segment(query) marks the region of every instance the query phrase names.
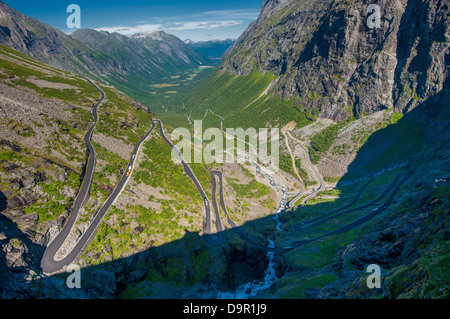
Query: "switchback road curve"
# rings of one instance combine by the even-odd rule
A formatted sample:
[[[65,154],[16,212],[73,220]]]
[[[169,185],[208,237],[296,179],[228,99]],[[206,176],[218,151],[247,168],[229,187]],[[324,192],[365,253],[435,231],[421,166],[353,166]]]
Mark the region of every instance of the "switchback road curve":
[[[212,171],[210,173],[212,188],[212,192],[213,206],[216,212],[216,222],[220,217],[217,202],[216,194],[217,190],[217,185],[215,177],[218,176],[219,180],[220,205],[227,218],[227,222],[232,228],[239,236],[242,240],[249,244],[251,247],[266,251],[279,252],[285,251],[283,248],[270,247],[264,246],[254,243],[247,235],[242,229],[242,228],[234,223],[229,214],[226,207],[223,192],[223,175],[221,171]]]
[[[331,219],[341,216],[341,215],[367,208],[377,203],[389,193],[397,184],[400,177],[407,174],[402,172],[401,173],[397,173],[392,181],[380,195],[375,199],[366,204],[350,209],[344,210],[352,205],[357,202],[353,199],[352,202],[340,208],[321,215],[313,219],[294,225],[294,230],[299,231],[303,231],[309,228],[317,226]]]
[[[67,238],[90,191],[96,162],[96,153],[91,141],[98,118],[98,107],[103,101],[106,95],[91,81],[87,79],[100,93],[101,97],[95,104],[92,110],[93,124],[86,134],[84,138],[89,154],[85,175],[80,191],[75,201],[72,212],[60,233],[55,237],[45,250],[41,262],[41,267],[44,273],[51,274],[61,270],[72,263],[84,250],[93,238],[102,219],[124,188],[131,174],[137,155],[141,146],[155,128],[155,123],[158,123],[161,137],[176,153],[184,168],[184,172],[192,180],[204,202],[205,210],[205,222],[204,239],[209,245],[219,247],[224,241],[224,232],[217,204],[215,175],[220,179],[220,204],[227,217],[228,222],[241,238],[255,248],[270,251],[281,252],[290,248],[272,248],[255,244],[232,220],[227,211],[223,195],[223,177],[220,171],[210,172],[211,181],[213,190],[213,204],[215,212],[216,227],[217,233],[212,235],[211,226],[211,207],[205,192],[192,170],[182,157],[180,152],[165,135],[161,121],[157,119],[152,120],[152,126],[148,133],[143,137],[135,147],[125,173],[113,192],[93,218],[87,230],[79,239],[72,250],[61,260],[55,260],[56,254]],[[380,208],[357,221],[332,232],[316,238],[296,242],[294,247],[337,233],[347,231],[357,226],[382,212],[388,207],[400,186],[409,175],[402,181],[397,183],[390,197]],[[358,193],[353,202],[357,202],[365,186]],[[378,200],[388,194],[386,189]],[[331,212],[325,215],[331,216]]]
[[[216,211],[216,223],[217,233],[212,234],[211,225],[211,209],[209,201],[205,192],[192,170],[182,157],[181,153],[177,147],[173,145],[171,141],[167,137],[164,132],[162,123],[160,119],[156,119],[152,122],[157,122],[159,126],[160,134],[163,139],[176,153],[178,158],[181,162],[183,166],[185,174],[192,180],[203,200],[205,209],[205,226],[204,230],[205,238],[206,242],[212,246],[218,247],[223,243],[224,239],[224,235],[221,223],[220,216],[218,215],[218,211]]]
[[[297,241],[293,243],[293,247],[298,247],[318,240],[327,237],[347,232],[357,227],[384,212],[388,208],[392,202],[400,187],[412,174],[411,170],[410,172],[406,173],[401,173],[397,174],[394,180],[382,194],[380,197],[385,196],[391,188],[393,188],[392,192],[386,201],[380,206],[364,216],[344,226],[320,236],[314,238],[301,240]],[[364,205],[358,208],[360,209],[369,207],[367,205]],[[401,175],[405,176],[400,180],[398,180]],[[375,201],[378,201],[382,198],[379,198]],[[319,222],[322,223],[323,221]]]
[[[90,191],[93,176],[95,169],[96,155],[95,150],[91,142],[93,132],[98,119],[98,107],[104,99],[105,95],[92,81],[88,80],[101,94],[101,98],[94,106],[92,112],[94,120],[93,125],[86,134],[84,139],[88,149],[89,155],[88,163],[84,179],[79,193],[76,199],[71,213],[63,228],[47,247],[43,255],[41,262],[41,267],[44,273],[50,274],[58,271],[69,265],[73,262],[89,243],[95,233],[100,222],[111,206],[120,194],[129,178],[128,169],[125,172],[122,178],[111,195],[96,214],[85,233],[81,236],[72,250],[67,256],[60,260],[54,260],[58,251],[67,238],[76,220],[80,210]],[[140,141],[135,147],[133,151],[132,156],[127,167],[133,168],[136,157],[140,147],[155,127],[153,122],[150,130]]]

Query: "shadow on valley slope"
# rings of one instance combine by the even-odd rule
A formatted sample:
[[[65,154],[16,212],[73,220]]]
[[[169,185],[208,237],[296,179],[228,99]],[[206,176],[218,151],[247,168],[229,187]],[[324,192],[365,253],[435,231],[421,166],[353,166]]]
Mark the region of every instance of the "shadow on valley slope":
[[[7,199],[4,193],[0,191],[0,213],[6,209],[7,207]]]
[[[436,184],[435,180],[447,171],[443,160],[446,150],[441,146],[448,142],[448,134],[443,134],[448,126],[447,94],[441,93],[432,100],[417,107],[396,122],[370,136],[348,169],[348,173],[338,182],[335,200],[319,200],[315,203],[284,212],[280,216],[282,231],[276,231],[276,220],[271,216],[248,222],[240,227],[255,243],[267,247],[272,239],[277,247],[289,247],[294,243],[305,239],[320,238],[307,244],[275,254],[275,270],[279,281],[257,296],[263,298],[322,298],[397,297],[403,288],[393,291],[389,279],[383,280],[383,289],[371,291],[359,284],[368,264],[375,263],[388,270],[412,263],[421,256],[421,251],[437,241],[448,240],[448,232],[439,232],[448,228],[446,217],[422,211],[436,190],[449,185]],[[42,246],[32,243],[28,234],[21,232],[17,224],[1,215],[0,225],[6,237],[0,239],[4,249],[0,250],[1,298],[25,297],[31,298],[216,298],[219,291],[234,291],[243,284],[262,279],[269,264],[268,251],[254,248],[243,240],[233,229],[224,230],[225,242],[221,247],[210,247],[199,234],[187,232],[182,238],[158,247],[152,247],[127,257],[81,268],[81,289],[69,289],[66,284],[68,272],[41,278],[37,267],[43,252]],[[392,194],[393,199],[388,208],[361,225],[342,233],[320,237],[366,216],[388,201]],[[33,256],[33,260],[23,267],[13,267],[10,262],[14,244],[12,238],[19,238],[25,245],[20,256]],[[352,207],[358,207],[376,200],[381,194],[385,195],[366,207],[326,219],[319,218],[324,214],[350,204],[362,186],[368,184]],[[413,172],[412,176],[396,190],[395,176],[402,172]],[[367,184],[369,177],[353,175],[360,168],[371,171],[375,179]],[[324,221],[311,227],[293,229],[296,225],[314,219]],[[29,272],[30,268],[36,273],[32,281],[18,280]],[[105,242],[104,252],[112,251],[112,247]],[[92,260],[96,257],[81,255],[80,264],[88,257]],[[430,226],[437,235],[430,240]],[[436,169],[424,171],[432,165]]]
[[[32,240],[34,234],[28,227],[24,232],[14,220],[14,214],[17,210],[1,212],[7,210],[7,197],[0,191],[1,197],[0,200],[1,204],[0,213],[0,248],[0,299],[11,298],[31,297],[27,280],[31,280],[33,274],[40,272],[40,258],[45,250],[45,246],[34,243]]]

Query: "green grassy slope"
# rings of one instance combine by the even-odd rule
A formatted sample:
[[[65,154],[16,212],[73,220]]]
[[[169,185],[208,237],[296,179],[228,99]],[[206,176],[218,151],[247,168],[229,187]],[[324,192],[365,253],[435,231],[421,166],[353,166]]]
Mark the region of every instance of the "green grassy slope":
[[[224,117],[224,127],[263,128],[269,125],[274,126],[281,126],[293,120],[302,125],[309,123],[305,113],[299,112],[294,106],[291,100],[284,101],[279,98],[269,95],[262,94],[277,77],[271,73],[263,74],[254,70],[250,75],[244,76],[240,76],[229,73],[216,73],[194,90],[186,101],[186,108],[192,111],[192,117],[195,119],[204,119],[203,127],[220,127],[220,115]],[[208,111],[212,110],[215,114]]]
[[[80,186],[86,158],[86,147],[83,139],[86,132],[92,124],[91,107],[100,97],[99,91],[83,78],[55,68],[0,44],[0,84],[2,88],[2,111],[0,121],[2,132],[0,147],[0,190],[7,193],[7,198],[26,196],[31,188],[39,197],[31,197],[22,208],[25,214],[37,213],[39,225],[43,225],[70,210],[74,198]],[[101,133],[131,146],[135,144],[151,126],[151,114],[148,109],[111,87],[100,85],[106,96],[98,110],[99,118],[94,136],[94,144],[98,153],[98,162],[94,176],[91,200],[86,207],[87,211],[94,212],[101,201],[109,195],[126,164],[124,160],[100,143],[95,142],[95,135]],[[35,175],[34,183],[23,185],[23,182],[13,183],[18,173],[23,180]]]

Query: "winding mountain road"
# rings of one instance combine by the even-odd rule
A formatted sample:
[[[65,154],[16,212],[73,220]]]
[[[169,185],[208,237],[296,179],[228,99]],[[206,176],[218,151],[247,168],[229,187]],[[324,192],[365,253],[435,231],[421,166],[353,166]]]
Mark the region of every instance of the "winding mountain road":
[[[398,181],[401,176],[408,175],[402,172],[401,173],[397,173],[392,181],[386,188],[377,198],[373,200],[368,203],[362,205],[348,210],[343,210],[342,207],[336,210],[331,211],[315,218],[311,220],[298,224],[294,225],[294,231],[303,231],[312,227],[317,226],[327,221],[345,214],[368,208],[378,202],[383,198],[397,185]],[[349,207],[356,203],[355,198],[351,203],[346,205],[344,209]]]
[[[316,166],[311,163],[309,156],[309,150],[305,147],[303,142],[295,138],[288,132],[282,132],[285,136],[288,149],[291,155],[293,165],[296,172],[299,177],[299,174],[296,167],[293,153],[289,145],[288,140],[288,136],[300,143],[300,146],[305,153],[306,154],[307,164],[314,173],[318,182],[319,182],[319,187],[308,194],[303,199],[300,205],[304,204],[310,199],[315,196],[319,193],[323,191],[325,187],[325,183],[321,174]],[[295,207],[295,203],[303,196],[306,188],[302,187],[300,192],[292,199],[286,204],[290,208]]]
[[[361,196],[370,183],[375,179],[372,173],[364,169],[356,167],[350,167],[350,165],[342,163],[326,156],[326,155],[317,152],[320,156],[330,161],[343,166],[365,173],[369,178],[368,182],[365,183],[359,190],[352,201],[352,202],[328,213],[329,214],[335,213],[335,212],[343,210],[351,206],[358,201]],[[309,161],[309,163],[317,178],[320,182],[319,188],[311,193],[303,199],[301,205],[305,204],[312,196],[316,195],[324,189],[324,182],[323,178],[318,170],[318,168]],[[298,142],[304,151],[308,154],[309,152],[305,145],[305,143],[298,139],[293,136],[288,132],[290,137]],[[298,196],[290,201],[291,204],[298,200]]]
[[[296,175],[297,175],[300,188],[300,190],[295,196],[295,197],[287,202],[286,205],[287,208],[293,208],[295,205],[296,201],[302,197],[305,192],[305,186],[306,186],[301,177],[298,171],[297,166],[295,161],[295,157],[291,148],[289,144],[288,136],[286,132],[287,131],[282,130],[282,134],[283,134],[285,138],[285,142],[289,152],[291,158],[292,166]]]
[[[400,186],[412,175],[411,171],[407,173],[400,173],[395,176],[394,180],[382,194],[374,202],[379,201],[383,197],[392,189],[391,193],[387,200],[380,206],[364,216],[346,225],[335,230],[319,236],[309,239],[300,240],[293,243],[293,247],[298,247],[321,239],[327,237],[334,235],[340,234],[351,230],[357,227],[382,213],[389,207],[398,191],[399,191]],[[351,210],[351,211],[355,211],[361,209],[369,207],[371,205],[367,204]],[[321,224],[331,218],[328,218],[315,224],[316,225]],[[404,175],[403,179],[398,180],[400,175]],[[373,205],[373,201],[372,203],[369,204]],[[347,211],[346,213],[351,212]],[[337,216],[333,216],[332,218]]]
[[[307,243],[315,241],[325,237],[351,230],[356,227],[376,216],[388,208],[402,183],[410,176],[411,172],[407,174],[403,173],[398,173],[388,187],[374,200],[367,204],[345,211],[344,210],[355,204],[360,198],[368,186],[375,178],[372,173],[363,169],[353,167],[353,169],[361,171],[367,174],[369,178],[368,182],[361,187],[351,202],[339,208],[324,214],[314,219],[304,223],[294,225],[294,231],[302,231],[311,227],[320,225],[328,220],[350,212],[370,207],[382,199],[392,190],[391,195],[385,203],[365,216],[355,221],[336,230],[315,238],[295,242],[293,247],[268,247],[255,244],[240,227],[236,225],[230,217],[225,205],[223,194],[223,176],[221,171],[214,171],[210,172],[212,188],[212,199],[215,212],[217,233],[220,237],[210,242],[211,245],[217,246],[223,243],[224,238],[219,229],[222,229],[222,225],[219,212],[216,193],[217,189],[215,176],[219,178],[220,192],[220,205],[227,218],[227,221],[233,229],[240,237],[252,247],[266,251],[283,252]],[[316,195],[324,189],[325,183],[317,167],[310,163],[312,169],[320,185],[303,199],[302,204],[312,197]],[[178,150],[177,153],[185,167],[185,171],[189,177],[193,180],[202,196],[207,200],[204,192],[195,176],[182,158]],[[211,226],[211,218],[209,205],[206,205],[206,227],[205,234],[210,234]],[[287,132],[291,138],[299,142],[302,148],[308,156],[308,151],[303,142],[297,139]],[[165,136],[160,126],[162,136],[170,146],[176,149],[170,141]],[[343,164],[321,154],[320,155],[329,160],[344,166],[349,167],[349,165]],[[290,203],[295,203],[304,192],[304,188]],[[221,129],[223,132],[223,117],[210,110],[208,111],[221,118]],[[292,160],[294,161],[292,151],[288,145]],[[288,144],[288,137],[285,132],[283,133]],[[401,175],[406,175],[404,179],[399,181]]]
[[[133,170],[137,155],[142,145],[158,124],[161,137],[176,153],[183,166],[185,174],[192,180],[204,202],[205,212],[204,239],[211,246],[218,247],[223,244],[225,237],[217,200],[217,190],[216,177],[219,177],[220,205],[227,218],[227,221],[240,238],[253,247],[267,251],[282,252],[322,238],[350,230],[381,213],[390,205],[400,186],[411,174],[398,173],[383,193],[375,200],[367,204],[346,211],[342,211],[358,201],[368,184],[374,179],[370,173],[371,179],[358,192],[352,202],[340,208],[322,215],[315,219],[308,221],[307,225],[301,224],[294,225],[294,230],[301,231],[311,227],[319,225],[330,219],[350,212],[369,207],[383,198],[392,190],[391,195],[385,203],[365,216],[351,223],[336,230],[312,239],[301,240],[294,243],[294,247],[269,247],[256,244],[250,239],[240,227],[235,224],[229,215],[225,203],[223,192],[223,176],[221,171],[214,171],[210,172],[212,188],[212,200],[215,216],[216,233],[212,234],[211,205],[203,188],[190,167],[185,161],[177,147],[169,140],[165,134],[161,120],[157,119],[152,120],[152,126],[148,133],[141,139],[134,149],[126,171],[113,192],[93,217],[88,228],[80,237],[73,248],[64,258],[56,261],[55,257],[69,235],[77,219],[80,210],[89,196],[96,164],[96,156],[95,149],[92,144],[92,136],[98,121],[98,108],[105,98],[104,92],[90,80],[85,79],[98,90],[101,96],[92,108],[93,123],[84,138],[88,153],[88,159],[84,178],[79,192],[75,200],[72,211],[63,228],[57,236],[50,242],[43,255],[41,262],[41,267],[44,273],[51,274],[59,271],[70,265],[84,250],[93,238],[102,219],[124,188]],[[320,187],[307,196],[306,200],[323,189],[324,182],[320,174],[314,170],[320,182]],[[400,182],[399,179],[402,174],[406,175]],[[305,146],[301,143],[302,148],[306,151]]]
[[[152,122],[157,122],[159,125],[160,134],[163,139],[176,153],[183,166],[185,174],[191,179],[196,187],[202,198],[204,202],[205,212],[205,225],[204,229],[205,239],[210,246],[219,246],[223,243],[224,239],[224,234],[220,218],[217,210],[216,213],[216,225],[217,233],[212,233],[211,213],[211,209],[209,201],[205,192],[203,188],[195,175],[192,170],[186,162],[182,156],[178,148],[169,140],[165,134],[161,120],[156,119]]]
[[[111,195],[95,215],[87,229],[78,240],[74,248],[61,260],[55,260],[55,257],[60,248],[67,238],[77,219],[79,212],[90,192],[93,175],[95,170],[96,156],[95,150],[91,142],[94,129],[98,120],[98,106],[103,102],[105,95],[91,80],[87,79],[101,94],[101,98],[94,106],[92,112],[94,120],[93,124],[85,136],[84,140],[87,146],[89,154],[88,163],[84,179],[79,193],[76,199],[71,213],[63,228],[57,236],[53,239],[44,252],[41,262],[41,267],[44,273],[50,274],[58,271],[71,264],[87,246],[95,233],[101,220],[122,191],[129,178],[131,172],[127,169],[122,178]],[[133,168],[137,154],[141,146],[153,130],[155,125],[152,122],[152,127],[149,132],[145,135],[135,147],[127,167]]]
[[[212,188],[212,193],[213,205],[216,212],[216,220],[220,218],[218,211],[217,201],[216,196],[217,189],[217,185],[215,177],[218,176],[219,180],[220,205],[227,218],[227,222],[232,228],[239,236],[242,240],[249,244],[251,247],[266,251],[279,252],[285,251],[283,248],[271,247],[264,246],[257,244],[247,236],[247,235],[242,229],[242,228],[235,224],[231,218],[227,210],[225,203],[223,192],[223,175],[221,171],[212,171],[210,173]]]

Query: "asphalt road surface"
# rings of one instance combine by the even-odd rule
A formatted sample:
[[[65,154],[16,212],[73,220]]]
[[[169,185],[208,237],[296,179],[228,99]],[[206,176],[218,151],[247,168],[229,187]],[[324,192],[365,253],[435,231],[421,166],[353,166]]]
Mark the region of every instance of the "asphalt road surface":
[[[281,252],[285,250],[283,248],[271,247],[264,246],[254,243],[247,235],[242,229],[242,227],[237,226],[231,218],[227,210],[224,199],[223,192],[223,176],[221,171],[211,171],[210,174],[212,186],[213,205],[216,212],[216,222],[218,218],[220,221],[220,217],[218,214],[218,209],[216,196],[217,186],[215,176],[219,177],[220,205],[227,218],[227,221],[235,232],[239,235],[242,240],[248,243],[251,247],[266,251]]]
[[[293,247],[298,247],[318,240],[327,237],[334,235],[343,233],[351,230],[366,222],[380,214],[386,210],[392,202],[400,187],[412,174],[412,171],[407,173],[398,173],[391,184],[388,187],[380,196],[377,200],[381,199],[380,197],[384,196],[393,188],[392,192],[386,201],[386,202],[368,214],[360,218],[355,221],[348,224],[335,230],[314,238],[301,240],[297,241],[293,244]],[[355,210],[366,208],[371,205],[367,204],[351,210],[352,211],[357,211]],[[404,177],[399,182],[399,178],[402,174]],[[326,220],[324,220],[319,223],[322,223]]]
[[[326,159],[330,161],[349,168],[363,172],[369,176],[370,180],[360,189],[351,205],[348,206],[348,207],[352,205],[357,201],[364,191],[365,189],[374,179],[372,173],[366,170],[341,163],[322,154],[316,151],[317,154]],[[313,165],[311,161],[309,161],[309,165],[314,172],[316,177],[319,181],[319,188],[314,191],[306,196],[301,202],[300,206],[304,204],[311,198],[324,190],[325,183],[319,171],[318,172],[317,166]],[[309,154],[309,150],[306,148],[305,143],[294,137],[288,132],[288,134],[290,137],[298,142],[307,155]],[[288,207],[295,207],[295,202],[299,200],[303,194],[299,193],[295,198],[288,202]],[[347,206],[339,209],[340,210],[347,208]]]
[[[227,211],[223,194],[223,179],[222,172],[218,171],[210,172],[213,193],[212,197],[215,214],[216,227],[217,233],[212,234],[211,227],[211,206],[204,190],[192,170],[182,157],[180,152],[165,135],[161,120],[152,120],[152,126],[150,130],[139,142],[135,147],[125,173],[113,192],[93,218],[86,232],[81,236],[72,250],[67,256],[60,260],[55,260],[56,254],[69,235],[81,208],[88,197],[91,187],[93,175],[95,170],[96,156],[95,150],[91,142],[93,133],[98,119],[98,107],[104,99],[105,95],[91,80],[87,79],[100,93],[101,97],[92,108],[93,124],[86,134],[84,138],[89,154],[85,175],[82,185],[73,207],[72,212],[61,231],[48,246],[43,255],[41,262],[41,267],[44,273],[52,274],[71,264],[84,250],[93,238],[102,219],[122,191],[132,172],[137,154],[141,146],[155,127],[155,123],[158,123],[161,137],[176,153],[184,168],[184,172],[192,180],[204,202],[205,212],[205,219],[204,238],[207,243],[216,247],[220,246],[224,240],[224,233],[217,202],[216,193],[217,187],[215,177],[219,177],[220,185],[220,205],[227,217],[227,221],[243,240],[253,247],[268,251],[280,252],[291,248],[271,248],[256,244],[246,235],[244,231],[233,222]],[[391,195],[385,203],[376,210],[352,223],[319,237],[295,242],[295,247],[329,236],[350,230],[381,213],[389,206],[400,186],[410,175],[406,175],[399,183],[398,179],[401,174],[397,174],[394,180],[376,200],[360,207],[337,214],[335,213],[353,205],[360,197],[373,178],[360,189],[352,202],[345,206],[321,216],[319,221],[314,224],[314,220],[308,222],[308,228],[345,213],[367,207],[380,200],[393,188]],[[299,224],[293,228],[298,231],[305,229],[305,226]],[[322,189],[320,187],[314,194]]]
[[[367,208],[377,203],[389,193],[395,186],[397,184],[400,177],[406,175],[406,173],[397,173],[392,181],[386,188],[377,198],[370,202],[366,204],[347,210],[343,210],[353,205],[359,199],[360,195],[358,196],[356,200],[354,199],[348,204],[340,208],[321,215],[311,220],[294,225],[294,230],[298,231],[302,231],[319,225],[329,220],[340,216],[344,214],[356,211]]]
[[[164,132],[162,123],[159,119],[155,119],[154,122],[158,122],[159,126],[160,134],[164,140],[176,153],[183,166],[184,170],[186,174],[193,182],[201,196],[204,202],[205,212],[205,226],[204,228],[205,240],[209,245],[218,247],[223,243],[224,237],[223,231],[218,211],[216,211],[216,221],[217,233],[212,234],[211,219],[211,206],[206,194],[204,190],[193,172],[182,156],[178,148],[172,144],[172,143],[166,136]]]
[[[91,141],[92,135],[98,120],[98,115],[97,111],[100,104],[104,99],[104,93],[94,84],[88,80],[101,94],[101,98],[94,106],[92,112],[94,121],[92,126],[86,134],[84,139],[89,152],[89,157],[85,177],[69,218],[61,231],[48,246],[43,255],[41,262],[41,267],[44,273],[53,273],[58,271],[69,265],[73,262],[89,243],[96,231],[101,220],[122,191],[131,173],[128,168],[129,167],[133,168],[137,153],[141,145],[153,130],[155,126],[153,122],[150,130],[135,147],[128,165],[126,170],[122,178],[111,195],[97,213],[85,233],[81,236],[72,250],[67,256],[60,260],[55,260],[55,256],[58,251],[68,236],[77,218],[79,211],[83,205],[90,191],[93,176],[95,169],[96,153]]]

